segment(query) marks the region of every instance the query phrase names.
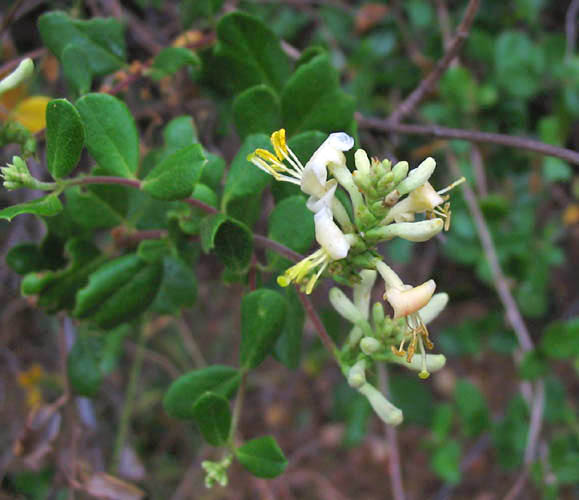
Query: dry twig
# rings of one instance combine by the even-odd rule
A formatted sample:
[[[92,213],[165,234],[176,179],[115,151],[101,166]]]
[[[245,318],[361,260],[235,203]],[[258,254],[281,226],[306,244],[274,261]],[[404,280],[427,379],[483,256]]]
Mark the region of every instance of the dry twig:
[[[455,139],[478,143],[487,143],[498,144],[509,147],[531,151],[545,155],[559,158],[579,166],[579,153],[571,150],[555,146],[531,139],[501,134],[451,128],[434,125],[420,125],[393,123],[388,123],[387,120],[365,117],[357,112],[356,119],[361,128],[371,129],[413,135],[426,135],[444,139]]]
[[[385,121],[391,124],[399,123],[403,118],[412,112],[428,93],[432,92],[436,84],[448,68],[450,64],[459,52],[467,38],[476,13],[479,5],[479,0],[470,0],[462,20],[453,39],[444,55],[437,63],[433,70],[422,80],[418,86],[390,115]]]
[[[494,285],[505,310],[507,318],[516,335],[521,350],[525,353],[533,349],[534,345],[529,332],[507,283],[506,279],[499,262],[492,236],[481,211],[475,193],[466,182],[463,186],[464,197],[478,232],[485,255],[490,267]],[[526,447],[524,457],[524,469],[504,500],[514,500],[521,492],[525,486],[531,464],[535,456],[544,414],[544,383],[540,379],[536,384],[531,406],[531,415]],[[447,157],[454,175],[461,175],[456,158],[449,152]]]
[[[392,425],[384,424],[384,428],[388,447],[388,470],[390,478],[392,494],[393,500],[405,500],[405,496],[400,463],[400,458],[396,428]],[[387,396],[389,396],[388,383],[388,375],[386,367],[382,362],[378,366],[378,376],[380,391]]]

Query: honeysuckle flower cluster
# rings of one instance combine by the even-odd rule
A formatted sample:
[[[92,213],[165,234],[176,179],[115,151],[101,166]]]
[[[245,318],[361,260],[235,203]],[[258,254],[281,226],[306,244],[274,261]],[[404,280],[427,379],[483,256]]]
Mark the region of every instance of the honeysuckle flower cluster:
[[[435,160],[429,157],[412,170],[404,160],[393,165],[389,160],[370,159],[364,150],[358,149],[354,154],[355,169],[348,169],[345,152],[353,148],[354,139],[343,132],[331,133],[304,165],[287,144],[285,130],[281,129],[271,134],[272,152],[260,148],[247,157],[249,161],[278,180],[295,184],[308,196],[307,206],[313,213],[316,240],[319,248],[279,276],[277,281],[282,287],[293,283],[306,293],[310,294],[325,271],[339,282],[353,287],[353,302],[340,288],[331,288],[329,297],[334,309],[353,326],[340,352],[338,361],[350,385],[366,397],[378,416],[387,424],[398,425],[403,419],[402,412],[388,401],[370,381],[374,362],[389,361],[418,372],[419,377],[424,379],[445,365],[444,355],[426,354],[434,347],[426,325],[442,311],[448,302],[446,293],[434,293],[437,285],[431,279],[417,286],[408,285],[385,263],[376,249],[377,244],[397,237],[416,242],[428,241],[442,231],[450,229],[451,214],[448,191],[463,182],[464,178],[437,192],[429,181],[436,168]],[[376,302],[370,308],[371,294],[378,275],[384,280],[385,293],[383,297],[393,310],[392,317],[386,316],[382,303]],[[347,193],[351,207],[345,207],[335,195],[339,187]]]

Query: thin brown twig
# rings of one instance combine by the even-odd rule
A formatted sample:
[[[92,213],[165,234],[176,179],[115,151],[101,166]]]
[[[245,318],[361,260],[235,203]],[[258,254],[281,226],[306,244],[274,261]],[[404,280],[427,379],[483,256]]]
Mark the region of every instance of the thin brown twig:
[[[467,182],[462,185],[464,197],[480,238],[484,253],[490,268],[494,284],[500,299],[505,309],[507,318],[516,335],[519,344],[524,353],[533,349],[534,345],[529,332],[507,283],[506,279],[499,262],[492,236],[483,215],[474,192]],[[462,175],[456,159],[450,152],[447,155],[450,167],[454,175],[458,176]]]
[[[405,50],[412,62],[422,70],[426,71],[432,67],[432,61],[423,54],[415,40],[410,34],[410,30],[403,14],[401,5],[399,1],[393,1],[391,4],[391,13],[395,20],[402,38],[402,40]]]
[[[266,247],[295,262],[298,262],[305,257],[287,247],[282,244],[268,238],[262,235],[254,234],[253,237],[255,242],[261,246]]]
[[[405,493],[403,484],[397,435],[397,430],[393,425],[384,424],[386,439],[388,447],[388,470],[390,478],[392,494],[393,500],[405,500]],[[378,365],[378,378],[380,391],[387,396],[389,395],[388,373],[384,362]]]
[[[479,5],[479,0],[470,0],[462,20],[458,27],[455,35],[444,55],[437,63],[433,70],[422,80],[418,86],[407,98],[402,101],[386,120],[389,123],[398,123],[406,116],[412,112],[428,93],[432,92],[436,84],[445,72],[452,61],[457,55],[468,37],[469,32]]]
[[[451,128],[434,125],[418,125],[410,124],[390,123],[382,119],[364,117],[360,113],[356,113],[356,120],[361,128],[372,129],[388,132],[400,133],[410,135],[426,135],[444,139],[455,139],[478,143],[488,143],[497,144],[509,147],[531,151],[545,155],[559,158],[579,166],[579,153],[571,150],[555,146],[531,139],[495,133]]]
[[[490,267],[494,285],[505,310],[507,318],[516,335],[520,348],[524,354],[535,347],[529,332],[510,290],[498,259],[492,236],[481,211],[475,194],[471,187],[466,182],[463,186],[464,197],[478,232],[485,255]],[[524,457],[524,468],[514,485],[508,493],[504,500],[514,500],[522,492],[527,480],[530,466],[535,456],[544,414],[544,382],[540,379],[536,384],[531,406],[531,415]],[[447,153],[449,164],[455,175],[461,175],[457,160],[451,153]]]
[[[528,478],[530,472],[529,468],[525,467],[523,471],[519,476],[514,484],[509,490],[505,496],[503,500],[515,500],[522,492]]]
[[[182,315],[179,319],[176,319],[175,323],[180,333],[183,343],[195,365],[195,368],[203,368],[207,366],[207,363],[198,344],[195,339],[189,326]]]
[[[39,48],[24,54],[13,59],[0,66],[0,75],[7,73],[18,66],[22,60],[27,59],[25,58],[36,59],[42,57],[48,53],[48,50],[45,48]]]
[[[300,300],[314,327],[321,341],[326,349],[335,357],[337,357],[338,349],[336,345],[327,332],[327,331],[313,305],[311,301],[307,295],[301,292],[298,293]]]
[[[530,422],[528,434],[527,444],[524,457],[524,462],[528,467],[532,462],[537,452],[537,448],[542,424],[545,401],[545,397],[544,380],[538,380],[535,387],[535,392],[531,409]]]

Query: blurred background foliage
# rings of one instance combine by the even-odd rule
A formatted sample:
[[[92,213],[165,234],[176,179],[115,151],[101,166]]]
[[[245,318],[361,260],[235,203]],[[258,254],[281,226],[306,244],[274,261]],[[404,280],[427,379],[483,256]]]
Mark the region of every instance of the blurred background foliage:
[[[437,348],[449,358],[447,368],[426,383],[394,369],[390,375],[391,398],[406,414],[398,434],[403,478],[408,498],[501,498],[521,474],[528,434],[530,409],[520,389],[527,381],[545,380],[545,408],[537,456],[529,470],[531,480],[521,498],[579,498],[579,377],[579,178],[576,167],[562,160],[512,148],[371,131],[358,126],[359,143],[374,156],[407,159],[414,165],[429,154],[437,159],[437,185],[445,185],[456,177],[448,167],[455,164],[473,187],[493,240],[503,273],[537,346],[517,362],[518,344],[494,288],[494,279],[476,227],[460,189],[453,191],[453,229],[435,242],[417,246],[399,239],[383,246],[384,255],[413,283],[430,274],[451,297],[449,309],[432,329]],[[158,322],[147,354],[143,384],[135,406],[133,446],[123,460],[124,479],[139,482],[152,499],[194,490],[193,498],[264,498],[273,491],[275,498],[384,498],[389,488],[385,470],[390,459],[383,433],[365,400],[348,387],[314,338],[306,334],[296,372],[271,360],[252,382],[242,429],[250,436],[265,425],[273,431],[291,461],[289,471],[266,488],[234,469],[228,490],[204,491],[198,465],[206,451],[195,428],[165,416],[158,405],[169,379],[203,361],[178,322]],[[214,36],[216,23],[224,11],[239,10],[257,17],[307,63],[327,52],[329,72],[338,71],[341,87],[364,116],[385,117],[413,90],[442,56],[467,3],[456,0],[327,1],[137,0],[130,2],[20,2],[29,8],[11,23],[2,41],[3,62],[42,46],[35,23],[38,15],[58,7],[81,17],[109,16],[125,18],[126,61],[142,61],[187,31],[191,37]],[[529,137],[574,150],[579,148],[579,57],[576,46],[577,18],[568,19],[571,2],[538,0],[483,0],[459,59],[446,71],[435,90],[406,121]],[[209,150],[229,160],[236,153],[247,122],[235,119],[235,99],[247,86],[211,63],[211,46],[196,51],[203,65],[129,87],[126,99],[137,118],[147,156],[165,154],[171,143],[160,136],[164,125],[174,116],[192,114],[198,135]],[[1,345],[4,371],[18,373],[16,385],[3,376],[0,400],[4,410],[0,441],[8,454],[31,400],[49,401],[59,383],[56,341],[58,322],[35,311],[19,294],[17,278],[3,268]],[[111,442],[128,367],[123,361],[135,350],[122,328],[104,342],[88,333],[75,348],[70,374],[87,387],[76,390],[99,399],[78,399],[79,412],[90,435],[92,453],[102,457],[102,442]],[[186,314],[198,347],[211,362],[231,360],[237,342],[239,284],[227,289],[217,283],[221,269],[212,258],[202,258],[197,306]],[[1,486],[6,495],[22,499],[69,498],[57,461],[30,461],[9,467]],[[87,87],[82,74],[61,76],[58,61],[46,56],[31,87],[2,97],[1,119],[35,94],[58,96]],[[0,225],[3,253],[15,243],[40,237],[41,229],[33,220]],[[326,304],[324,289],[315,296],[326,326],[333,336],[343,335],[344,326]],[[263,226],[263,210],[256,205],[250,218]],[[10,115],[34,134],[39,126]],[[278,74],[283,87],[290,70]],[[281,125],[291,120],[291,104]],[[4,164],[14,150],[2,152]],[[5,13],[12,2],[2,2]],[[292,193],[275,194],[278,200]]]

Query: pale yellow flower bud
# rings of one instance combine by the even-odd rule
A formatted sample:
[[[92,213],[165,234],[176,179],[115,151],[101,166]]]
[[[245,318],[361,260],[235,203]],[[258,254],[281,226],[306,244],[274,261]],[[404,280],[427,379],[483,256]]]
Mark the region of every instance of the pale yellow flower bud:
[[[393,319],[404,317],[417,312],[425,306],[431,299],[436,288],[435,280],[430,280],[420,285],[409,289],[391,288],[387,289],[384,298],[390,303],[394,310],[394,315]]]

